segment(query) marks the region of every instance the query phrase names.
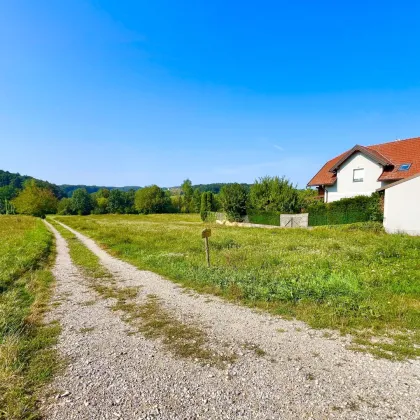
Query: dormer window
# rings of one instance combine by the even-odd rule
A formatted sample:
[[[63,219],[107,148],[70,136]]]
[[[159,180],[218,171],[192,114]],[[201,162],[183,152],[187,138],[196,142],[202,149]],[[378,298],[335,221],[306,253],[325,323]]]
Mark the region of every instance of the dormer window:
[[[354,169],[353,172],[353,182],[363,182],[364,178],[364,171],[363,167],[362,169],[358,168],[360,169]]]
[[[411,165],[411,163],[404,163],[399,166],[398,171],[408,171],[410,169]]]

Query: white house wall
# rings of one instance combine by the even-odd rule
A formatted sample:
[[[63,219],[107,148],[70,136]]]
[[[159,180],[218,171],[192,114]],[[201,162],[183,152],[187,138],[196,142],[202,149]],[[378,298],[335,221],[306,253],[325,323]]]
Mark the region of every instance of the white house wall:
[[[370,195],[378,189],[387,184],[377,181],[383,171],[383,167],[363,154],[359,152],[354,154],[344,163],[340,167],[337,172],[337,179],[334,185],[326,188],[326,193],[325,202],[331,202],[346,198],[362,195]],[[353,182],[353,169],[364,169],[364,178],[362,182]]]
[[[389,233],[407,233],[411,235],[420,235],[420,177],[417,177],[391,187],[385,190],[384,217],[384,224],[385,230]]]

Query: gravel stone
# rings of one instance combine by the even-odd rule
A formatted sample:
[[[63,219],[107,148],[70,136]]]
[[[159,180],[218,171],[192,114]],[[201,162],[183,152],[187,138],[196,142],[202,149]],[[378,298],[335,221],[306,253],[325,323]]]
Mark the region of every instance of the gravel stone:
[[[209,343],[217,352],[235,351],[239,358],[224,370],[192,360],[174,358],[158,340],[145,339],[141,334],[130,334],[132,328],[120,318],[120,314],[111,310],[112,301],[103,299],[89,288],[89,282],[71,261],[66,242],[53,226],[47,224],[56,237],[57,259],[53,272],[57,280],[55,296],[62,304],[53,308],[49,316],[60,321],[62,328],[58,350],[68,363],[64,372],[57,376],[49,388],[51,396],[45,400],[42,409],[44,418],[54,420],[79,419],[304,419],[420,419],[420,361],[394,362],[345,349],[349,341],[328,330],[334,339],[322,337],[324,331],[313,330],[300,321],[289,321],[227,302],[216,297],[188,291],[156,274],[138,269],[109,255],[92,240],[69,228],[100,260],[121,287],[140,287],[138,300],[148,294],[156,294],[168,310],[184,323],[191,322],[203,328],[208,336]],[[256,348],[264,350],[265,354],[257,354]],[[81,328],[91,330],[80,333]]]

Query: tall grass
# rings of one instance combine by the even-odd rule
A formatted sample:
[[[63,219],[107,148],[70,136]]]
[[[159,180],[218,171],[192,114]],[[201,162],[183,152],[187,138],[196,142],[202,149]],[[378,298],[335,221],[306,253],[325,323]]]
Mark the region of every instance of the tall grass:
[[[329,228],[269,230],[236,228],[213,225],[210,241],[212,269],[206,268],[201,232],[203,225],[195,215],[57,217],[57,219],[97,240],[116,255],[144,269],[152,270],[190,287],[241,301],[247,304],[262,307],[283,315],[297,317],[316,327],[338,328],[343,332],[351,332],[365,338],[374,335],[385,335],[387,346],[376,346],[375,352],[384,356],[392,354],[402,357],[419,356],[419,348],[414,345],[419,342],[420,312],[420,238],[398,235],[386,235],[377,224]]]
[[[36,401],[38,388],[50,378],[57,364],[56,356],[50,345],[55,343],[59,328],[57,324],[43,325],[42,320],[49,301],[53,279],[48,267],[53,245],[52,236],[40,219],[23,216],[0,216],[0,418],[15,419],[30,419],[37,418]]]

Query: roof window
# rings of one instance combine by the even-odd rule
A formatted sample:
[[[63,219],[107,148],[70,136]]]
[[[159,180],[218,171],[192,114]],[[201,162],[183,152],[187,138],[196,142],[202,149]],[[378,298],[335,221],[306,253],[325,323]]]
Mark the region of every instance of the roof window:
[[[404,163],[399,166],[398,171],[408,171],[410,169],[411,165],[411,163]]]

